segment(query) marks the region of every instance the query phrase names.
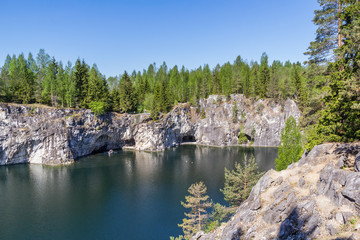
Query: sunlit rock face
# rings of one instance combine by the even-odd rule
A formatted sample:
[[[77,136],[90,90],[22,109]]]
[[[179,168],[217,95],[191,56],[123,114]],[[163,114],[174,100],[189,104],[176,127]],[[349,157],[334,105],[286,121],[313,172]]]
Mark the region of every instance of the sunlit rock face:
[[[156,151],[161,151],[185,142],[190,142],[205,145],[224,146],[237,145],[240,128],[242,126],[247,137],[253,141],[253,146],[278,146],[280,142],[281,131],[284,127],[286,119],[292,115],[297,121],[301,114],[295,102],[290,100],[280,103],[270,100],[257,100],[247,99],[242,95],[232,95],[230,99],[218,96],[212,95],[207,99],[200,100],[197,107],[192,107],[188,104],[181,104],[175,107],[170,113],[161,116],[159,120],[153,121],[149,118],[149,114],[127,114],[109,113],[96,117],[90,110],[80,109],[59,109],[42,106],[28,106],[13,104],[0,104],[0,165],[23,163],[33,163],[55,165],[72,163],[74,159],[94,153],[107,151],[111,149],[120,149],[126,146],[137,150]],[[237,114],[233,114],[235,102],[237,107]]]
[[[349,224],[360,216],[360,174],[354,167],[360,152],[360,143],[348,144],[328,143],[315,146],[309,154],[303,156],[298,162],[291,165],[285,170],[278,172],[271,170],[264,175],[253,188],[248,199],[239,207],[232,219],[212,232],[207,234],[200,232],[193,239],[209,240],[216,239],[257,239],[261,240],[280,239],[360,239],[360,232],[355,230],[357,225]]]
[[[202,119],[197,119],[195,126],[195,134],[196,142],[202,144],[219,146],[234,145],[238,145],[238,136],[240,129],[242,125],[245,133],[249,139],[253,141],[253,146],[280,146],[281,130],[285,127],[285,123],[288,117],[292,116],[298,121],[301,115],[296,103],[289,99],[284,102],[277,102],[268,99],[264,100],[247,99],[242,94],[232,95],[229,101],[223,97],[212,95],[207,99],[202,99],[199,104],[201,109],[204,109],[206,117]],[[237,109],[237,114],[234,114],[234,108],[235,104]]]

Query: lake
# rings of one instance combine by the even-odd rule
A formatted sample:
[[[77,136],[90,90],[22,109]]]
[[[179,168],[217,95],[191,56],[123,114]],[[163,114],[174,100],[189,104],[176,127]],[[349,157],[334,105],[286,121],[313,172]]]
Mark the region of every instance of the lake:
[[[24,165],[0,166],[0,239],[124,239],[128,240],[133,239],[169,239],[169,236],[177,236],[183,232],[176,225],[181,222],[186,210],[180,204],[187,192],[188,187],[194,182],[203,181],[208,188],[208,194],[214,202],[225,204],[222,193],[218,190],[224,186],[224,168],[232,169],[235,163],[253,154],[260,169],[264,171],[274,167],[274,160],[277,156],[277,148],[266,148],[228,147],[222,148],[188,145],[184,145],[159,153],[120,151],[110,157],[105,154],[99,154],[83,158],[72,165],[56,167],[37,165]]]

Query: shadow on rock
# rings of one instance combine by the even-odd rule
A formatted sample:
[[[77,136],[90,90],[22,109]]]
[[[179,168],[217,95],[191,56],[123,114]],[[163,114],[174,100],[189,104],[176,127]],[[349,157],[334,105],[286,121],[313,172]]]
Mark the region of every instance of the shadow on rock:
[[[319,216],[311,214],[306,211],[306,214],[300,207],[296,207],[286,219],[281,224],[278,236],[278,240],[288,240],[292,239],[293,240],[297,239],[298,240],[313,239],[318,233]]]

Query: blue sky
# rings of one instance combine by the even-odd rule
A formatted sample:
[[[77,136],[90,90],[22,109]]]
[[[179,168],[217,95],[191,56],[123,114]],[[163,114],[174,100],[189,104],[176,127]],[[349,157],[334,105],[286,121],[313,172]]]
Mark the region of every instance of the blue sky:
[[[116,1],[108,0],[66,0],[60,1],[42,0],[0,0],[0,20],[1,24],[0,47],[0,60],[1,66],[7,55],[32,52],[35,56],[42,47],[48,54],[65,63],[69,60],[74,63],[78,57],[83,58],[90,65],[96,63],[101,72],[107,76],[119,75],[124,71],[141,70],[148,67],[150,63],[156,62],[158,67],[164,60],[169,67],[185,65],[189,70],[208,63],[212,69],[217,63],[233,62],[238,55],[247,60],[259,60],[263,51],[269,55],[269,60],[298,61],[303,62],[306,58],[303,53],[314,38],[316,28],[311,21],[313,17],[313,11],[319,7],[316,0],[194,0],[157,0],[153,1],[137,0]]]

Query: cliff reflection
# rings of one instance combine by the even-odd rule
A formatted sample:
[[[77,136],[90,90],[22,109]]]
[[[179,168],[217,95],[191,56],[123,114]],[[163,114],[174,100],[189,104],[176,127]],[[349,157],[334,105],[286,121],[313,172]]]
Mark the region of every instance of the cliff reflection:
[[[40,239],[44,236],[49,239],[111,239],[115,237],[123,239],[141,239],[144,234],[149,232],[163,234],[168,236],[178,232],[177,224],[183,216],[183,209],[179,203],[183,201],[188,187],[196,181],[204,181],[208,188],[208,193],[215,202],[223,202],[223,196],[218,189],[223,187],[224,175],[224,168],[232,169],[235,163],[242,160],[250,154],[254,154],[260,168],[265,171],[273,166],[278,149],[266,148],[246,148],[236,147],[220,148],[197,146],[181,146],[160,153],[120,151],[110,157],[106,154],[98,154],[81,159],[74,164],[69,166],[53,167],[38,165],[26,165],[4,166],[0,167],[0,225],[5,227],[0,227],[0,239]],[[164,228],[170,232],[164,234]]]

